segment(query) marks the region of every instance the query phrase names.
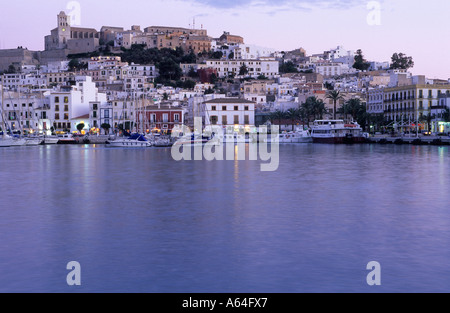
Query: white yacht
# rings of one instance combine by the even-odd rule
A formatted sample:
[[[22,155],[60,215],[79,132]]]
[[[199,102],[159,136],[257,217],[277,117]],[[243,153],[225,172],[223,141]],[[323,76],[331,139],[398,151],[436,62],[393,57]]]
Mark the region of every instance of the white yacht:
[[[29,146],[36,146],[41,144],[43,140],[43,139],[39,137],[26,137],[25,140],[26,140],[26,144],[24,145]]]
[[[152,143],[147,140],[143,135],[139,134],[135,134],[130,137],[126,138],[118,138],[114,140],[110,141],[107,142],[108,146],[118,148],[145,148],[152,147]]]
[[[13,137],[6,135],[6,137],[7,138],[3,139],[9,141],[9,146],[13,147],[18,146],[25,146],[26,144],[26,140],[23,138],[17,137]]]
[[[280,134],[279,133],[278,140],[276,140],[280,143],[312,143],[313,141],[312,137],[309,131],[307,130],[297,129],[296,131],[290,132],[284,132]],[[266,141],[273,142],[275,142],[274,138],[271,138],[269,134]]]
[[[249,143],[250,141],[250,136],[247,134],[243,134],[235,132],[233,133],[229,133],[225,131],[224,130],[223,134],[217,134],[219,135],[214,134],[214,139],[218,140],[222,143],[236,143],[234,144],[243,143]]]
[[[312,129],[312,134],[311,134],[314,143],[330,143],[334,144],[349,143],[361,143],[366,142],[366,138],[363,134],[363,131],[359,124],[355,122],[351,122],[347,123],[343,120],[316,120]]]
[[[45,136],[44,135],[42,144],[45,145],[54,145],[58,143],[60,139],[56,136]]]
[[[0,137],[0,147],[10,147],[12,143],[12,139],[8,137],[3,135],[4,136]]]
[[[58,138],[59,139],[57,143],[58,144],[63,145],[72,144],[76,144],[77,142],[73,136],[74,135],[68,134],[61,134],[63,135],[58,135],[57,139]]]

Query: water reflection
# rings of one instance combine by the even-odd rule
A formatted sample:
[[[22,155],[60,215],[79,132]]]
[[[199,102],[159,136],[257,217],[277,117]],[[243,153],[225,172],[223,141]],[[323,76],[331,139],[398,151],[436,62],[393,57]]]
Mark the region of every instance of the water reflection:
[[[83,291],[210,292],[290,292],[367,291],[365,265],[372,260],[380,262],[384,270],[381,291],[449,291],[450,275],[447,265],[450,260],[450,213],[448,209],[449,156],[447,147],[362,145],[348,146],[318,145],[286,145],[280,147],[280,168],[274,172],[260,172],[260,162],[248,160],[249,147],[245,146],[246,160],[238,162],[239,146],[234,147],[235,161],[172,161],[169,149],[126,150],[87,146],[46,146],[33,149],[0,149],[1,166],[0,255],[0,291],[65,291],[65,263],[76,260],[82,263],[84,279]]]

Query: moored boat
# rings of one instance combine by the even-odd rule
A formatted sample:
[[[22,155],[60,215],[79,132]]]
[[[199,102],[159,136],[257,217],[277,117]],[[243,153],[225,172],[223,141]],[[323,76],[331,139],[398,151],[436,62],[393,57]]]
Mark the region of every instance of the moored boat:
[[[120,138],[110,141],[107,142],[107,145],[111,147],[120,148],[145,148],[152,147],[152,143],[147,140],[143,135],[139,134],[133,134],[132,136],[124,138]]]
[[[43,140],[43,138],[37,137],[27,137],[26,139],[25,137],[26,142],[25,146],[36,146],[41,144]]]
[[[359,124],[355,122],[345,123],[344,120],[315,120],[311,135],[314,143],[320,143],[343,144],[362,143],[366,142],[366,137],[364,136],[363,131]]]
[[[70,134],[65,134],[61,135],[58,135],[58,139],[59,139],[57,144],[63,145],[62,144],[66,145],[71,144],[76,144],[77,142],[74,137]]]
[[[312,143],[313,141],[312,137],[309,131],[307,130],[297,129],[296,131],[290,132],[284,132],[278,135],[278,140],[276,140],[276,142],[283,144],[286,143]],[[269,134],[266,142],[275,142],[275,139],[276,138],[271,138]]]

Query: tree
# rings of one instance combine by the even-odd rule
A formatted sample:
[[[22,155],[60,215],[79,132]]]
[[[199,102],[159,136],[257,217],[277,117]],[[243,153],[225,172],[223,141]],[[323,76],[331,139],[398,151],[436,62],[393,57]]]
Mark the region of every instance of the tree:
[[[192,78],[198,78],[199,76],[198,72],[192,67],[192,69],[191,67],[188,73],[188,76]]]
[[[325,82],[324,85],[324,87],[328,90],[334,90],[334,86],[333,84],[329,82]]]
[[[269,118],[272,123],[272,125],[274,121],[278,121],[278,125],[281,125],[282,121],[283,120],[285,119],[287,115],[286,112],[284,112],[280,110],[273,111],[275,112],[270,113]]]
[[[366,128],[365,127],[369,118],[369,114],[367,114],[365,105],[362,104],[360,99],[354,98],[352,98],[345,102],[341,108],[340,107],[339,113],[344,114],[346,119],[347,118],[347,114],[350,114],[353,120],[357,121],[357,122],[362,128]]]
[[[182,75],[182,71],[178,63],[177,63],[172,59],[166,59],[162,61],[159,64],[158,69],[159,67],[160,76],[162,79],[175,80],[175,81],[180,79]]]
[[[334,104],[334,119],[336,119],[337,113],[337,103],[339,100],[343,100],[345,99],[340,92],[341,91],[331,90],[327,92],[326,98],[332,100]]]
[[[204,93],[205,95],[210,94],[214,94],[214,90],[210,87],[207,89],[206,89]]]
[[[109,131],[111,127],[111,125],[107,123],[103,123],[101,126],[102,129],[104,129],[106,135],[110,134],[109,133]]]
[[[286,118],[290,119],[292,124],[292,131],[294,131],[294,126],[296,121],[299,119],[300,115],[299,109],[291,108],[292,109],[288,109],[286,113]]]
[[[256,78],[259,80],[268,80],[268,78],[263,74],[260,75]]]
[[[84,129],[85,125],[84,123],[79,123],[76,127],[79,133],[81,134],[82,130]]]
[[[298,73],[298,70],[296,66],[292,61],[287,61],[289,62],[284,62],[280,65],[279,72],[282,73]]]
[[[307,98],[305,102],[301,105],[301,110],[300,115],[306,120],[309,128],[309,124],[312,120],[321,119],[323,118],[323,115],[327,114],[327,110],[323,101],[314,96]]]
[[[168,100],[169,98],[169,96],[165,91],[163,95],[163,100]]]
[[[13,74],[17,73],[16,67],[12,64],[8,67],[7,71],[4,72],[8,74]]]
[[[78,70],[87,69],[87,64],[83,62],[80,62],[79,59],[72,59],[69,63],[68,65],[69,71],[76,71]]]
[[[223,52],[220,51],[216,51],[212,53],[211,56],[212,59],[222,59],[223,55]]]
[[[414,63],[413,58],[402,53],[394,53],[391,59],[392,62],[390,66],[391,69],[404,69],[406,70],[410,68],[414,67]]]
[[[433,115],[430,113],[431,114],[423,115],[420,117],[419,118],[419,122],[423,122],[427,124],[427,130],[430,131],[431,131],[431,123],[432,121],[435,117],[435,115]]]
[[[244,76],[248,74],[249,72],[249,71],[246,65],[245,64],[241,66],[239,71],[239,75],[242,76]]]
[[[182,87],[185,89],[194,89],[196,85],[197,84],[193,81],[191,80],[187,80],[183,82]]]
[[[370,67],[370,63],[369,63],[365,60],[361,49],[358,49],[356,54],[354,58],[354,62],[355,60],[353,67],[354,68],[361,71],[366,71]]]
[[[446,107],[444,110],[443,115],[442,113],[442,118],[444,122],[450,122],[450,111],[449,107]]]

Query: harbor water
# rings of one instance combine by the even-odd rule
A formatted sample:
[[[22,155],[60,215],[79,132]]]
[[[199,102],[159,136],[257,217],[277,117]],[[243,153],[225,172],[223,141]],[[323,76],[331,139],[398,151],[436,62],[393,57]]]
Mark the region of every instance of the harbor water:
[[[399,145],[336,145],[296,144],[280,146],[280,164],[275,172],[260,172],[260,161],[174,161],[168,148],[155,148],[130,150],[91,145],[0,148],[0,292],[189,292],[295,293],[308,292],[450,292],[450,160],[449,147]],[[68,286],[66,278],[70,271],[66,267],[70,261],[80,262],[81,270],[81,286]],[[381,286],[368,286],[366,279],[370,271],[366,267],[371,260],[381,264]]]

